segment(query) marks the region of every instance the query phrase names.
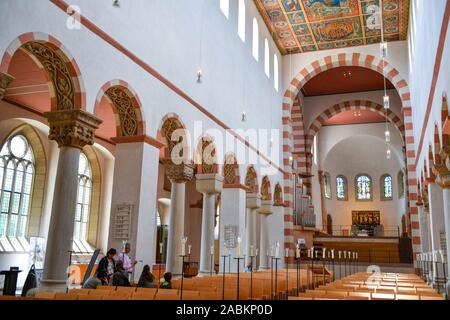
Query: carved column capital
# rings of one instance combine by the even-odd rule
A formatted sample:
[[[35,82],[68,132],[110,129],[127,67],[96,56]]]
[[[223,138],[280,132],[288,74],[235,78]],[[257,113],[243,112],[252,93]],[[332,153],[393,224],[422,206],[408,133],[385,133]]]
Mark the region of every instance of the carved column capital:
[[[0,72],[0,101],[3,100],[7,88],[11,83],[14,79],[15,78],[7,74],[3,73]]]
[[[49,122],[50,131],[49,134],[49,139],[57,141],[59,147],[63,147],[66,146],[81,149],[87,145],[93,145],[94,140],[95,131],[103,121],[89,113],[79,109],[74,110],[63,110],[44,113]]]
[[[193,179],[194,175],[194,164],[188,163],[174,164],[171,159],[164,159],[163,162],[166,167],[166,172],[167,176],[172,183],[185,183]]]
[[[440,186],[445,189],[450,189],[450,171],[445,164],[446,163],[438,164],[434,163],[433,165],[432,163],[432,170],[436,177],[436,183]]]

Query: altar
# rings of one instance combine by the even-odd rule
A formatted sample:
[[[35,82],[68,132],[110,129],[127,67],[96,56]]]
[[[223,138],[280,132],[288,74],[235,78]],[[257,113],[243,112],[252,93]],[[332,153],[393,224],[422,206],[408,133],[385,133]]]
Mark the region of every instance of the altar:
[[[352,236],[363,237],[371,237],[376,236],[382,234],[383,230],[382,226],[380,224],[380,211],[352,211],[352,231],[351,229]]]

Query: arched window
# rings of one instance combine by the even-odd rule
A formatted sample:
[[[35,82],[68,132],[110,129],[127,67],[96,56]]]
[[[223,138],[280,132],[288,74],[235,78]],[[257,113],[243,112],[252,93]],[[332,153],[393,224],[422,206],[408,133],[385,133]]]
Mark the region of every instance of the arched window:
[[[77,202],[75,218],[75,225],[74,236],[75,244],[79,246],[82,245],[86,246],[89,217],[90,207],[92,192],[92,172],[90,164],[85,154],[81,153],[79,161],[78,178],[78,187]],[[83,251],[90,248],[86,248],[81,247],[79,251]]]
[[[381,177],[381,200],[392,200],[393,198],[393,193],[392,178],[390,175],[386,174]]]
[[[259,61],[259,29],[257,20],[254,17],[253,22],[253,35],[252,54],[256,61]]]
[[[338,176],[336,179],[336,189],[337,199],[341,201],[347,201],[348,199],[348,192],[347,179],[343,176]]]
[[[323,182],[324,194],[325,198],[330,199],[332,198],[331,191],[331,183],[330,174],[328,173],[324,173],[323,178]]]
[[[404,185],[405,187],[404,180],[404,175],[403,171],[399,171],[398,176],[397,174],[398,192],[398,197],[401,198],[405,196],[405,190]]]
[[[279,68],[278,57],[276,53],[274,56],[274,87],[277,92],[279,91]]]
[[[220,8],[223,13],[228,20],[229,17],[229,0],[220,0]]]
[[[373,197],[372,190],[372,179],[367,175],[358,175],[356,178],[356,184],[355,182],[356,190],[356,200],[363,201],[373,200],[372,199],[372,195]]]
[[[268,41],[266,37],[265,42],[265,73],[268,78],[270,78],[270,51]]]
[[[238,34],[242,41],[245,43],[246,20],[246,13],[245,0],[239,0],[238,17]]]
[[[12,238],[24,238],[26,235],[26,231],[29,213],[35,172],[33,151],[26,138],[22,135],[15,135],[6,141],[0,152],[0,189],[1,193],[0,198],[1,211],[0,220],[0,238],[6,236]]]

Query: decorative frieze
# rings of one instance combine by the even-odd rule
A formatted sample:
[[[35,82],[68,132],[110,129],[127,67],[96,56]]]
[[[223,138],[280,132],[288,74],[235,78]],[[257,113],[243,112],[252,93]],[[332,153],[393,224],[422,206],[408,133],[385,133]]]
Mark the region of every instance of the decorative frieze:
[[[50,131],[49,134],[49,139],[57,141],[59,147],[67,146],[81,149],[87,145],[93,145],[94,141],[95,131],[103,121],[88,112],[78,109],[76,110],[64,110],[44,113],[49,122]]]
[[[56,110],[69,110],[77,108],[75,101],[75,89],[71,74],[70,73],[66,63],[60,55],[48,46],[40,42],[32,41],[23,45],[23,48],[36,58],[47,72],[52,82],[56,97]]]
[[[121,136],[133,136],[137,135],[138,131],[138,122],[136,113],[135,108],[133,104],[132,98],[119,86],[115,86],[108,89],[105,93],[114,105],[115,108],[118,114],[121,130]]]
[[[7,74],[3,73],[0,72],[0,102],[4,98],[6,90],[11,83],[14,79],[15,78]]]

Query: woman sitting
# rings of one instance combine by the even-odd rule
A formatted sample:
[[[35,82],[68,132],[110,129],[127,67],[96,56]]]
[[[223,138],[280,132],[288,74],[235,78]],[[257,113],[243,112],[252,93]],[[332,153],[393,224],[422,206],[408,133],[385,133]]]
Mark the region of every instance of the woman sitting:
[[[154,288],[154,277],[150,270],[150,269],[149,265],[145,265],[144,267],[138,283],[137,286],[138,287],[149,288]]]

